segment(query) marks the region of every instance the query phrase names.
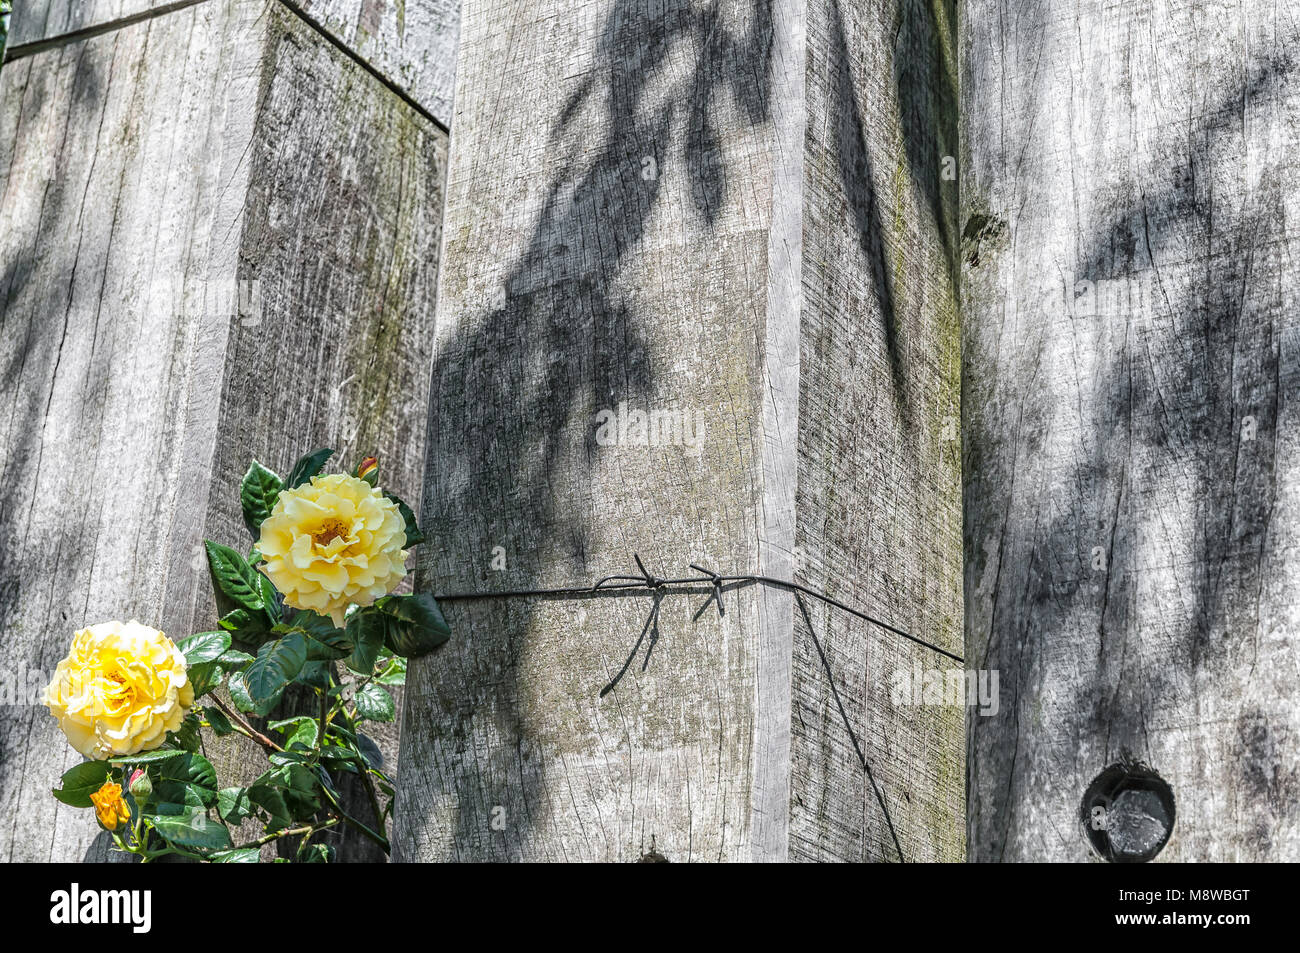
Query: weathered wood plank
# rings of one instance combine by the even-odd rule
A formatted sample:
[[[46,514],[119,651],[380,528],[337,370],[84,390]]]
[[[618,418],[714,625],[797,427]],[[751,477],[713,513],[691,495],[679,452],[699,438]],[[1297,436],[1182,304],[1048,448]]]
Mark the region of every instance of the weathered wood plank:
[[[797,535],[803,581],[960,655],[961,636],[961,492],[958,436],[960,360],[952,261],[957,182],[942,180],[942,157],[956,149],[954,9],[951,3],[836,2],[809,3],[803,290],[800,357]],[[920,703],[892,697],[897,676],[959,667],[925,649],[837,612],[808,606],[843,702],[881,793],[877,795],[861,766],[833,697],[826,692],[827,666],[799,620],[794,639],[794,732],[791,855],[803,859],[898,860],[898,852],[879,802],[883,800],[907,861],[964,859],[963,707]]]
[[[0,201],[0,355],[3,359],[0,518],[0,655],[5,673],[32,672],[37,693],[78,626],[110,617],[140,617],[176,634],[208,627],[214,619],[200,539],[243,540],[236,486],[251,455],[282,468],[313,445],[335,445],[347,459],[376,451],[393,488],[414,493],[422,463],[445,135],[276,3],[213,1],[11,62],[0,73],[5,186]],[[53,802],[48,789],[76,758],[46,711],[29,695],[0,710],[0,797],[15,808],[0,833],[0,855],[13,861],[104,857],[92,817]],[[208,748],[226,778],[247,775],[263,757],[231,743]],[[241,283],[247,306],[236,315],[225,298]]]
[[[998,4],[969,0],[963,4],[962,83],[966,459],[967,653],[973,664],[1001,670],[1002,714],[970,721],[970,852],[974,860],[1080,860],[1091,856],[1079,814],[1084,790],[1096,775],[1126,754],[1144,761],[1172,786],[1178,818],[1162,858],[1186,862],[1300,859],[1300,715],[1295,702],[1300,624],[1300,429],[1296,246],[1297,199],[1290,168],[1300,134],[1300,97],[1293,54],[1300,32],[1293,9],[1255,0]]]
[[[150,10],[173,5],[177,0],[87,0],[81,3],[68,0],[18,0],[13,5],[8,43],[11,47],[45,40],[140,15]]]
[[[633,550],[663,576],[696,562],[727,572],[795,573],[954,647],[960,640],[960,516],[956,445],[943,446],[937,421],[956,415],[956,331],[942,233],[909,149],[932,150],[940,116],[897,119],[897,93],[871,86],[906,55],[934,59],[933,43],[909,36],[895,61],[890,4],[858,4],[853,17],[805,2],[648,5],[593,0],[532,6],[487,2],[465,9],[458,72],[456,142],[450,173],[423,518],[440,543],[421,563],[417,584],[441,593],[571,585],[630,568]],[[887,703],[889,668],[912,663],[904,642],[811,610],[852,726],[850,736],[793,598],[751,586],[727,592],[728,614],[692,616],[706,596],[665,598],[653,657],[643,672],[641,656],[612,695],[597,697],[632,648],[650,602],[649,596],[447,603],[456,638],[438,655],[414,666],[404,719],[397,844],[402,859],[636,859],[653,851],[671,861],[806,858],[897,858],[887,824],[854,751],[856,737],[887,790],[892,818],[913,859],[961,857],[961,710],[892,710]],[[634,410],[700,416],[701,445],[607,443],[599,436],[600,411]],[[895,303],[881,300],[858,218],[863,187],[877,188],[870,161],[891,173],[872,208],[896,229],[883,240]],[[826,52],[830,41],[871,48],[861,60]]]
[[[362,57],[384,76],[404,90],[446,127],[451,125],[461,0],[307,0],[300,5],[345,45]]]
[[[406,93],[445,126],[450,124],[460,0],[343,0],[288,0],[287,6],[301,10],[337,40]],[[172,8],[197,0],[16,0],[9,39],[9,47],[33,43]]]

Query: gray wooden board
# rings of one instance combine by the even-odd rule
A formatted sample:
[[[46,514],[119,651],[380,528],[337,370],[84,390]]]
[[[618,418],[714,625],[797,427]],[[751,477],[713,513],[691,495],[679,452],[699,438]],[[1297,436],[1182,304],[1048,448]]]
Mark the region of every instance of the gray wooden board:
[[[0,199],[0,328],[3,489],[0,493],[0,653],[5,671],[44,683],[77,627],[107,618],[140,618],[176,636],[211,627],[216,618],[200,544],[205,536],[242,547],[248,538],[239,515],[238,482],[253,455],[284,472],[299,454],[321,444],[336,445],[348,466],[364,453],[378,453],[387,485],[414,499],[422,466],[445,135],[275,3],[214,1],[14,61],[0,71],[0,161],[5,183]],[[0,796],[15,808],[0,831],[0,855],[11,860],[75,860],[105,856],[91,813],[59,805],[48,791],[77,759],[43,706],[0,706]],[[234,735],[207,747],[225,783],[248,780],[265,758]],[[257,306],[233,317],[223,298],[238,281]],[[393,767],[396,731],[375,732]]]
[[[659,575],[679,574],[692,561],[726,572],[794,573],[954,649],[961,639],[956,325],[949,273],[952,200],[933,180],[939,146],[956,142],[953,110],[898,97],[895,67],[921,57],[926,85],[951,75],[950,10],[936,23],[913,10],[900,48],[891,4],[859,4],[852,12],[794,3],[600,3],[477,4],[465,9],[458,69],[456,144],[450,168],[423,518],[441,543],[423,558],[417,585],[440,593],[563,586],[630,569],[633,550]],[[396,849],[402,859],[705,860],[898,857],[853,746],[856,736],[886,789],[891,816],[911,859],[962,857],[961,709],[889,707],[892,667],[945,667],[933,654],[812,607],[850,722],[848,729],[791,597],[750,586],[727,593],[728,614],[692,616],[708,593],[665,599],[659,640],[644,672],[641,654],[613,694],[597,696],[637,640],[649,596],[447,603],[453,643],[414,666],[404,716]],[[599,411],[630,409],[702,415],[705,436],[698,455],[679,445],[605,445],[598,438]],[[863,214],[892,225],[879,247],[862,246]],[[882,266],[894,287],[892,305],[878,295]]]
[[[1172,786],[1178,820],[1161,858],[1186,862],[1300,859],[1300,713],[1295,688],[1300,670],[1300,425],[1295,224],[1300,208],[1291,170],[1300,130],[1297,11],[1272,2],[1025,2],[1012,6],[968,0],[962,4],[962,169],[967,653],[970,665],[1001,670],[1002,714],[969,722],[970,852],[972,860],[1079,860],[1091,857],[1080,818],[1084,788],[1106,767],[1127,755],[1145,762]]]
[[[308,0],[292,3],[327,30],[329,34],[414,99],[445,126],[450,126],[460,0]],[[186,0],[16,0],[7,45],[14,48],[175,6]]]

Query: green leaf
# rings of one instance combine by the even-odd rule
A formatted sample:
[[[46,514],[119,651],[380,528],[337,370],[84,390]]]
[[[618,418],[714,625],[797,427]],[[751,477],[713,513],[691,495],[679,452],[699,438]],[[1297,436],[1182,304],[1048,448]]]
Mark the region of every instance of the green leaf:
[[[243,672],[237,672],[231,674],[227,682],[227,688],[237,708],[243,713],[253,713],[257,707],[250,697]]]
[[[332,665],[323,661],[313,661],[309,660],[297,677],[295,682],[328,692],[332,685]]]
[[[219,708],[211,707],[206,707],[203,714],[215,736],[223,737],[235,731],[234,727],[225,714]]]
[[[366,675],[372,674],[379,654],[384,646],[388,624],[388,617],[379,609],[371,607],[357,610],[347,619],[347,634],[353,646],[352,651],[346,663],[351,670]]]
[[[222,668],[228,671],[250,663],[254,660],[253,656],[232,648],[223,653],[217,662]]]
[[[112,765],[127,765],[132,766],[153,764],[182,756],[185,752],[175,749],[160,749],[153,750],[132,755],[121,756],[110,759],[108,763]]]
[[[284,489],[293,489],[308,481],[312,477],[318,475],[334,452],[332,449],[322,448],[313,451],[299,459],[284,482]]]
[[[218,793],[217,808],[219,816],[230,823],[237,824],[253,814],[253,807],[247,788],[232,787],[221,789]]]
[[[377,602],[376,606],[389,618],[385,643],[393,653],[408,658],[415,658],[428,654],[447,642],[450,636],[450,630],[434,598],[430,594],[420,593],[411,595],[390,596]]]
[[[314,638],[307,638],[308,661],[320,661],[329,662],[348,657],[352,647],[351,643],[341,631],[322,641]]]
[[[200,725],[200,720],[195,712],[191,711],[185,717],[179,729],[173,732],[168,732],[166,739],[171,746],[193,752],[197,752],[201,746]]]
[[[406,683],[407,663],[405,659],[399,656],[394,656],[380,661],[381,672],[374,680],[379,684],[400,686]]]
[[[213,579],[218,591],[238,607],[254,612],[260,612],[264,606],[258,574],[249,565],[241,554],[230,548],[206,539],[205,546]]]
[[[210,806],[216,802],[218,790],[216,773],[212,764],[203,755],[193,752],[183,752],[178,757],[161,762],[151,774],[154,780],[154,799],[160,802],[194,804],[196,800],[204,806]]]
[[[406,538],[403,548],[409,548],[425,541],[425,536],[419,528],[413,511],[405,502],[392,493],[385,491],[384,496],[397,505],[399,512],[405,523]]]
[[[240,848],[218,851],[207,857],[212,863],[258,863],[260,859],[260,850],[256,848]]]
[[[291,826],[295,819],[281,788],[269,785],[255,784],[248,789],[251,803],[263,811],[267,819],[266,828],[269,833]]]
[[[261,524],[271,513],[284,485],[278,475],[254,460],[251,464],[241,483],[240,498],[245,523],[254,539],[259,537]]]
[[[343,768],[357,774],[355,764],[365,764],[363,756],[348,746],[332,744],[327,744],[321,748],[321,759],[343,762]]]
[[[108,779],[111,771],[109,761],[88,761],[77,765],[62,775],[60,788],[54,789],[52,793],[57,800],[74,807],[87,808],[92,806],[90,795],[98,791]]]
[[[342,630],[335,625],[331,617],[322,615],[310,609],[295,609],[291,618],[287,619],[285,624],[293,628],[299,629],[311,636],[319,639]]]
[[[390,693],[381,686],[372,683],[366,685],[356,694],[355,699],[357,714],[359,718],[382,722],[394,721],[395,713],[395,703]]]
[[[287,735],[283,744],[286,749],[292,748],[295,744],[300,744],[310,749],[315,747],[319,736],[319,725],[316,719],[306,716],[296,716],[292,718],[270,723],[268,727],[273,730]]]
[[[247,627],[251,624],[253,616],[246,610],[240,609],[236,609],[224,615],[219,620],[219,625],[228,631],[234,632]]]
[[[264,809],[272,819],[271,830],[287,827],[295,821],[310,819],[319,808],[319,781],[309,769],[300,764],[289,764],[273,768],[260,776],[248,790],[251,801]]]
[[[280,600],[278,593],[269,577],[262,573],[258,572],[261,596],[263,603],[263,610],[272,623],[278,623],[282,617],[282,612]]]
[[[202,697],[220,685],[223,677],[223,670],[216,661],[210,661],[191,666],[187,672],[196,697]]]
[[[332,862],[335,850],[332,846],[318,843],[305,844],[299,848],[298,855],[300,862],[307,863],[328,863]]]
[[[212,849],[229,848],[231,844],[229,834],[224,825],[210,818],[204,812],[195,812],[187,815],[150,815],[145,817],[158,834],[171,843],[179,846]]]
[[[298,631],[292,631],[279,638],[264,644],[259,650],[257,657],[244,673],[243,679],[248,695],[259,714],[265,714],[278,700],[281,693],[299,673],[308,660],[308,651],[307,637]]]
[[[224,629],[231,632],[234,637],[248,643],[258,643],[270,628],[268,620],[263,612],[253,612],[240,608],[236,608],[219,619],[219,625]]]
[[[225,631],[198,632],[176,642],[177,648],[185,657],[188,664],[192,666],[200,663],[213,661],[221,656],[231,645],[231,636]]]
[[[356,740],[356,748],[366,767],[373,769],[381,768],[383,764],[383,755],[376,742],[366,734],[358,732]]]
[[[298,633],[306,639],[307,657],[309,661],[331,661],[346,657],[351,650],[351,642],[342,630],[335,627],[330,619],[309,611],[300,611],[295,616],[292,622],[279,624],[272,628],[272,634],[282,636],[292,633]]]

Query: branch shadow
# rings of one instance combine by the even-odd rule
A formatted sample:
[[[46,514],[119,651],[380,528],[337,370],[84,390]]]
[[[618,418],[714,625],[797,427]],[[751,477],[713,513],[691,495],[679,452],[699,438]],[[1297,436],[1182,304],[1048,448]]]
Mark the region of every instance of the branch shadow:
[[[1141,292],[1141,310],[1086,311],[1076,286],[1066,279],[1061,307],[1086,335],[1106,320],[1121,319],[1122,341],[1102,361],[1095,405],[1080,413],[1081,449],[1057,481],[1084,498],[1062,508],[1055,499],[1038,501],[1045,516],[1030,539],[1017,542],[1027,562],[1003,588],[1025,588],[998,606],[980,652],[984,667],[1016,673],[1011,704],[1016,758],[1005,725],[970,724],[968,782],[988,796],[972,799],[970,835],[973,856],[1003,856],[1018,837],[1017,794],[1043,766],[1026,757],[1021,726],[1043,705],[1045,687],[1029,679],[1045,670],[1055,650],[1041,620],[1097,617],[1096,674],[1074,680],[1064,710],[1076,712],[1074,740],[1104,739],[1105,761],[1136,753],[1149,760],[1150,699],[1181,697],[1205,681],[1197,676],[1233,664],[1258,642],[1258,596],[1264,581],[1267,516],[1279,488],[1268,478],[1277,449],[1277,402],[1282,384],[1276,315],[1247,303],[1253,283],[1276,280],[1281,270],[1256,261],[1261,244],[1286,233],[1286,157],[1276,158],[1242,209],[1217,209],[1208,169],[1237,162],[1244,104],[1274,102],[1294,80],[1295,61],[1286,53],[1255,62],[1241,82],[1198,110],[1201,118],[1188,129],[1185,156],[1172,141],[1138,174],[1141,185],[1115,188],[1125,199],[1106,209],[1108,225],[1076,252],[1075,278],[1096,286],[1153,274],[1155,286]],[[1140,547],[1178,530],[1187,532],[1190,546],[1177,565],[1164,568],[1179,585],[1178,619],[1190,622],[1188,635],[1153,630],[1138,584]],[[1280,746],[1256,708],[1239,716],[1244,783],[1251,782],[1250,750],[1274,751]],[[1259,455],[1252,478],[1242,474],[1239,430],[1246,413],[1258,417]],[[1019,427],[1028,435],[1051,426],[1052,405],[1022,394],[1027,403]],[[1178,498],[1178,507],[1153,535],[1144,530],[1155,493]],[[1186,278],[1181,296],[1171,297],[1167,270],[1190,262],[1202,273]],[[1152,666],[1143,654],[1159,638],[1177,650],[1164,665]],[[1095,542],[1103,543],[1105,573],[1099,580],[1086,558]],[[967,567],[980,564],[979,535],[967,525]],[[1045,469],[1053,462],[1032,448],[1017,455]],[[1272,789],[1300,790],[1295,771]],[[1207,792],[1182,792],[1180,801],[1208,798]],[[1255,614],[1255,633],[1240,624]],[[1003,550],[998,559],[1009,565],[1015,556]],[[1032,486],[1040,471],[1024,474]]]
[[[603,136],[548,183],[531,236],[504,272],[504,303],[459,321],[435,357],[429,431],[430,463],[422,512],[431,538],[497,539],[513,513],[511,543],[515,552],[541,552],[543,540],[561,540],[578,565],[585,566],[590,526],[587,518],[556,503],[551,479],[573,438],[575,423],[595,412],[596,401],[616,392],[631,402],[650,394],[658,383],[644,315],[619,292],[618,282],[635,257],[670,170],[687,177],[692,202],[703,229],[713,229],[732,192],[715,117],[720,98],[729,94],[747,123],[758,125],[769,119],[769,70],[773,44],[773,0],[740,0],[734,6],[745,14],[743,29],[731,29],[736,11],[673,0],[651,7],[638,0],[617,0],[603,22],[591,71],[575,88],[549,126],[549,142],[574,133],[579,117],[598,109]],[[514,860],[523,857],[530,808],[545,795],[542,771],[524,765],[529,729],[522,716],[516,675],[521,646],[535,610],[527,605],[482,608],[460,638],[475,643],[459,663],[503,673],[444,713],[456,727],[436,729],[408,704],[403,734],[435,735],[449,762],[436,769],[451,775],[460,805],[454,835],[455,851],[470,857],[487,836],[498,836],[492,856]],[[646,102],[650,79],[667,67],[674,44],[689,43],[694,59],[688,74],[662,101]],[[498,805],[509,808],[515,833],[493,835],[483,813]],[[463,567],[421,564],[417,586],[429,592],[439,574],[463,575]],[[480,738],[489,733],[506,742],[475,752],[473,767],[460,760],[475,748],[470,732]],[[639,174],[648,156],[660,171],[648,180]],[[586,464],[595,452],[594,430],[586,428]],[[474,718],[493,718],[491,733],[472,726]]]

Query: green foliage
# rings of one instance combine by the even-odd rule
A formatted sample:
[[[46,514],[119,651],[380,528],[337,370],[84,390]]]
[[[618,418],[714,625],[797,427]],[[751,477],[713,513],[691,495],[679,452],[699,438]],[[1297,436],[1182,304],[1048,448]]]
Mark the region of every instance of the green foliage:
[[[219,616],[215,627],[180,639],[176,646],[185,657],[196,698],[204,698],[154,751],[80,764],[65,773],[53,795],[65,804],[86,809],[106,782],[120,783],[131,820],[111,832],[118,848],[147,860],[170,854],[221,863],[257,863],[262,846],[283,837],[299,837],[293,859],[302,863],[330,862],[335,848],[314,839],[324,830],[345,823],[387,848],[386,829],[394,792],[375,743],[356,728],[359,723],[393,721],[396,704],[387,687],[405,682],[407,659],[432,652],[447,641],[451,632],[434,599],[426,594],[385,596],[369,606],[351,607],[341,628],[330,617],[286,605],[269,577],[258,570],[260,529],[282,494],[319,474],[334,451],[320,448],[298,460],[283,481],[269,468],[254,460],[240,483],[242,519],[256,542],[247,556],[214,540],[204,543]],[[221,787],[214,767],[201,752],[204,730],[216,737],[241,734],[267,751],[268,769],[247,787]],[[356,775],[367,788],[373,816],[363,819],[348,814],[340,803],[333,775],[341,771]],[[311,713],[291,713],[270,722],[264,735],[239,713],[269,716],[292,684],[317,701]],[[389,492],[405,523],[407,548],[425,540],[409,506]],[[375,487],[379,472],[376,461],[367,458],[352,474]],[[252,843],[235,843],[242,824],[259,824],[263,834]],[[220,700],[222,685],[234,707]]]
[[[254,539],[259,539],[261,523],[269,517],[284,486],[279,476],[256,461],[253,461],[241,484],[240,497],[244,521]]]
[[[284,488],[293,489],[308,481],[313,477],[321,473],[326,463],[334,453],[333,449],[324,448],[315,450],[304,456],[297,462],[284,482]]]
[[[446,642],[450,636],[450,629],[432,595],[421,594],[390,596],[380,600],[369,610],[383,615],[386,624],[385,644],[393,654],[411,658],[417,658],[430,653]]]
[[[106,761],[91,761],[79,764],[63,774],[60,787],[52,791],[56,799],[72,807],[87,808],[93,806],[90,796],[109,780],[111,767]]]
[[[175,645],[185,657],[188,664],[192,666],[198,663],[212,662],[221,657],[224,652],[231,647],[231,636],[221,630],[194,634],[178,641]]]
[[[193,811],[184,814],[170,815],[146,815],[145,820],[162,839],[175,846],[214,849],[229,848],[231,844],[230,832],[225,825],[212,819],[204,811]]]
[[[259,577],[241,554],[230,548],[209,540],[205,544],[210,570],[216,591],[218,606],[224,601],[231,605],[232,611],[241,609],[248,613],[261,613],[265,605]]]
[[[263,644],[256,659],[244,672],[244,682],[255,711],[259,714],[266,714],[277,701],[285,688],[294,680],[308,660],[308,640],[301,632],[291,631],[279,638]]]
[[[370,682],[357,692],[355,699],[357,713],[358,717],[375,721],[386,722],[393,721],[395,714],[395,705],[394,700],[389,692],[380,686]]]

